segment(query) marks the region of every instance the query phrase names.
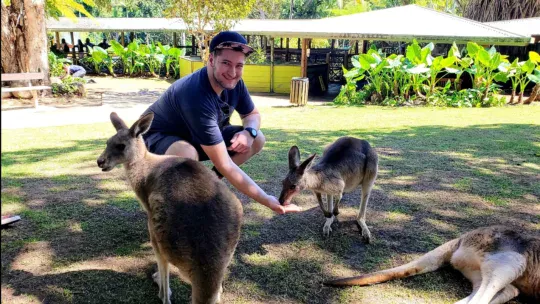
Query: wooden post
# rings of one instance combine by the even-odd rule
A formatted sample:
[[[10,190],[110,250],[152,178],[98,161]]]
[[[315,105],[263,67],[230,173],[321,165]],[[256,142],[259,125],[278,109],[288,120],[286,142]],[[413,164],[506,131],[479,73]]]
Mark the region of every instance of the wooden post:
[[[250,39],[251,35],[247,35],[246,38],[248,45],[250,43]]]
[[[333,39],[331,41],[331,52],[333,52],[335,48],[335,45],[336,41],[337,40]]]
[[[363,40],[362,43],[362,53],[366,54],[365,53],[367,52],[368,42],[369,41]]]
[[[175,31],[173,34],[173,47],[175,47],[176,49],[177,45],[177,41],[178,39],[177,34]]]
[[[265,42],[264,40],[264,36],[261,35],[260,38],[261,39],[260,43],[261,49],[263,49],[266,53],[266,46],[264,42]]]
[[[76,56],[75,48],[74,33],[72,32],[70,32],[70,34],[72,45],[72,51],[73,63],[75,64],[77,63]]]
[[[298,38],[297,43],[298,47],[296,48],[301,49],[301,40],[302,39]]]
[[[359,43],[357,39],[355,42],[355,54],[359,54]]]
[[[270,51],[270,93],[273,93],[274,91],[274,37],[270,37],[271,48]]]
[[[286,62],[289,62],[290,58],[288,57],[290,57],[289,48],[289,44],[290,38],[286,38]]]
[[[283,39],[281,36],[280,41],[280,49],[284,48],[283,47]]]
[[[305,38],[303,39],[302,40],[301,62],[301,73],[302,77],[307,77],[307,52],[309,41],[309,39]]]
[[[196,56],[196,44],[195,37],[196,36],[192,35],[192,56]]]
[[[59,51],[60,48],[60,37],[59,32],[55,32],[56,42],[56,46]]]
[[[125,46],[125,35],[123,31],[121,33],[121,43],[124,48]]]

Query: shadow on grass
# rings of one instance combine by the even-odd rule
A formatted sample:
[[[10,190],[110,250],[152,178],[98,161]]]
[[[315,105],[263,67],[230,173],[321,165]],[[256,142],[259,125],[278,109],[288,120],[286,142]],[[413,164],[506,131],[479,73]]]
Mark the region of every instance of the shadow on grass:
[[[324,239],[321,234],[324,218],[313,197],[305,192],[297,200],[305,212],[276,217],[256,207],[241,195],[246,211],[242,235],[225,289],[227,297],[246,301],[320,303],[339,303],[342,291],[321,286],[320,282],[335,276],[330,270],[334,267],[343,267],[362,273],[402,264],[410,259],[410,254],[421,254],[471,229],[492,224],[526,226],[539,225],[540,217],[532,206],[537,203],[540,196],[538,145],[537,126],[508,124],[451,128],[444,126],[424,126],[389,132],[385,130],[344,130],[323,132],[301,130],[265,129],[266,149],[243,167],[270,194],[278,195],[287,169],[287,151],[291,145],[299,145],[303,159],[312,153],[322,154],[324,146],[341,136],[348,135],[367,139],[379,152],[380,172],[368,208],[367,219],[374,241],[369,245],[362,244],[355,221],[360,195],[359,190],[344,196],[340,217],[331,237]],[[108,256],[134,256],[150,253],[145,216],[127,185],[122,183],[121,170],[101,174],[94,164],[96,156],[85,156],[81,168],[96,168],[96,174],[64,175],[49,178],[24,176],[20,174],[2,174],[2,192],[8,193],[13,188],[19,188],[17,194],[26,208],[16,229],[2,230],[2,283],[10,285],[18,293],[32,294],[61,304],[63,300],[55,301],[56,293],[64,290],[60,299],[72,298],[74,303],[106,303],[113,302],[146,303],[144,299],[158,303],[157,290],[149,278],[134,274],[104,270],[87,270],[35,276],[11,270],[11,266],[24,251],[26,245],[36,242],[47,242],[52,254],[52,265],[59,267]],[[70,143],[67,147],[25,150],[2,153],[2,168],[42,162],[60,162],[64,152],[102,151],[105,140],[89,140]],[[419,292],[448,290],[448,295],[457,298],[466,296],[470,290],[469,283],[453,270],[443,270],[432,274],[400,281],[401,286]],[[174,279],[173,293],[178,293],[177,303],[187,302],[190,288]],[[247,282],[257,290],[251,295],[226,288]],[[120,184],[112,188],[103,187],[104,183]]]

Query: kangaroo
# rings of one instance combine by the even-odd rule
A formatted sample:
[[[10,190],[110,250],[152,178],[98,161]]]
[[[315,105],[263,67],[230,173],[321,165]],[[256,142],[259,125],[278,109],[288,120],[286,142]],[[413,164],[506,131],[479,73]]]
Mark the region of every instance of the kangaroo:
[[[540,300],[540,236],[529,234],[521,229],[515,229],[499,226],[491,226],[477,229],[469,232],[438,247],[419,258],[407,264],[397,267],[356,277],[347,278],[324,282],[325,285],[334,286],[363,286],[434,271],[448,263],[458,270],[468,279],[472,282],[473,292],[467,297],[456,303],[461,304],[492,304],[505,303],[518,296],[520,292],[527,297]]]
[[[378,157],[375,151],[367,141],[351,137],[341,137],[326,148],[320,161],[316,165],[310,166],[316,154],[314,154],[300,164],[300,153],[297,146],[291,147],[289,151],[289,171],[282,183],[282,189],[279,200],[281,204],[288,204],[294,196],[304,189],[309,189],[315,194],[326,219],[323,229],[323,235],[328,236],[332,230],[331,225],[339,213],[339,206],[343,193],[351,192],[361,186],[362,192],[360,207],[357,222],[364,241],[368,243],[371,241],[371,234],[365,222],[367,204],[378,172]],[[324,196],[326,204],[322,201]],[[336,200],[334,205],[334,197]]]
[[[192,285],[192,303],[219,303],[222,291],[222,283],[226,269],[231,260],[239,239],[243,212],[241,203],[223,182],[219,181],[214,173],[197,161],[173,156],[152,155],[147,149],[141,135],[148,131],[153,119],[153,113],[145,114],[129,128],[114,112],[109,116],[118,133],[108,139],[106,148],[96,162],[103,171],[109,171],[119,164],[123,164],[129,181],[147,215],[150,240],[157,260],[158,270],[152,277],[159,287],[159,296],[164,304],[170,304],[171,292],[169,286],[169,263],[179,268],[181,278]]]

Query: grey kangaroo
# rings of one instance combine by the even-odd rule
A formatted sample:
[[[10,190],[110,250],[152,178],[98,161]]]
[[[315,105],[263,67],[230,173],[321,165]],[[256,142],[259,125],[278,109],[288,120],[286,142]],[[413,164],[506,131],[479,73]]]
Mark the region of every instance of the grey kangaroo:
[[[456,303],[463,304],[492,304],[505,303],[518,296],[520,292],[525,296],[540,301],[540,236],[529,234],[524,230],[498,226],[475,229],[438,247],[419,258],[407,264],[390,269],[355,277],[324,282],[325,285],[336,286],[363,286],[434,271],[448,263],[458,270],[468,279],[472,282],[473,292],[467,297]]]
[[[146,148],[141,135],[148,130],[153,119],[153,113],[144,115],[129,128],[114,112],[109,116],[118,133],[108,140],[106,149],[97,160],[98,166],[104,171],[109,171],[119,164],[124,165],[129,181],[140,202],[147,214],[148,228],[151,243],[157,260],[158,270],[153,277],[159,287],[159,296],[165,304],[170,304],[171,292],[169,286],[169,262],[179,269],[181,278],[192,285],[192,303],[219,303],[222,290],[222,283],[227,267],[231,260],[239,239],[243,212],[241,203],[223,182],[219,181],[214,173],[197,161],[173,156],[163,156],[150,153]]]
[[[279,200],[281,204],[288,204],[295,195],[304,189],[308,189],[314,192],[326,219],[323,229],[323,235],[328,236],[332,230],[331,225],[339,212],[339,206],[343,193],[351,192],[361,186],[362,192],[359,214],[357,220],[364,241],[368,243],[371,241],[371,235],[365,221],[367,204],[378,172],[378,157],[375,151],[367,141],[351,137],[342,137],[326,148],[320,161],[311,167],[315,154],[300,164],[300,153],[298,147],[294,146],[289,149],[289,171],[282,183],[282,189]],[[322,201],[324,196],[326,203]]]

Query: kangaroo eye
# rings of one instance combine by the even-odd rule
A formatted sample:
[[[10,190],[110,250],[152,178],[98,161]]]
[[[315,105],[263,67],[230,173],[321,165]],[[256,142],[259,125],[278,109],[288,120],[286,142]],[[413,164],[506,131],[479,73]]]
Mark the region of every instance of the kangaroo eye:
[[[291,185],[290,188],[292,190],[294,190],[296,187],[296,185]]]
[[[123,144],[118,144],[114,147],[119,151],[123,151],[124,150],[126,146]]]

